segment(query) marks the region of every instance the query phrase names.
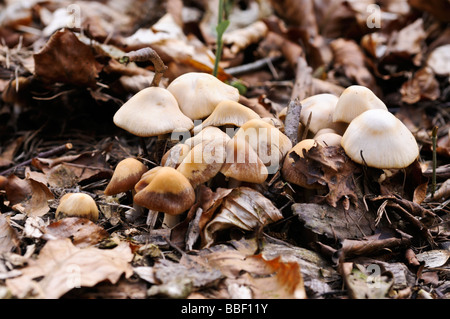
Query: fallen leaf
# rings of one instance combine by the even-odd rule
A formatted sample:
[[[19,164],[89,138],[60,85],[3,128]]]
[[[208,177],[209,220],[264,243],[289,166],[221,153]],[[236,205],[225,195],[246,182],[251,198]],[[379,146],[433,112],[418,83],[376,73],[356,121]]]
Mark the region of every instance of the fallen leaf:
[[[39,52],[34,55],[35,65],[35,76],[44,81],[50,83],[66,83],[81,86],[95,87],[101,66],[96,60],[91,49],[86,45],[78,40],[74,33],[66,29],[63,29],[54,33],[45,46]]]
[[[259,192],[247,187],[239,187],[234,189],[227,195],[223,199],[219,210],[212,220],[208,222],[203,231],[202,246],[208,246],[212,245],[217,234],[222,231],[232,227],[236,227],[246,231],[256,230],[258,227],[262,227],[279,220],[284,217],[281,213],[270,200],[265,197]]]
[[[92,287],[105,280],[116,283],[122,275],[129,278],[133,272],[130,263],[133,256],[128,244],[122,243],[112,249],[100,249],[92,247],[82,248],[78,248],[73,245],[70,239],[55,239],[47,242],[40,252],[37,259],[28,259],[28,266],[21,269],[22,275],[18,277],[6,280],[6,285],[17,298],[23,298],[27,296],[49,299],[55,299],[59,298],[72,289],[78,287]]]
[[[46,185],[32,179],[21,179],[13,174],[8,177],[8,182],[5,188],[7,197],[10,202],[11,207],[19,212],[24,213],[30,216],[41,216],[47,213],[50,209],[47,202],[55,197]]]
[[[46,227],[42,239],[48,240],[66,238],[70,238],[76,247],[81,248],[94,245],[98,243],[103,239],[109,236],[108,232],[100,226],[85,218],[71,217],[67,217],[51,224]]]
[[[425,67],[415,72],[412,78],[404,83],[403,84],[400,90],[402,97],[402,101],[411,104],[415,103],[422,100],[437,100],[440,96],[439,82],[436,80],[435,75],[431,68]]]
[[[19,237],[17,232],[10,224],[8,219],[5,215],[0,213],[0,234],[2,234],[0,237],[0,254],[10,252],[14,250],[20,246],[20,242]]]

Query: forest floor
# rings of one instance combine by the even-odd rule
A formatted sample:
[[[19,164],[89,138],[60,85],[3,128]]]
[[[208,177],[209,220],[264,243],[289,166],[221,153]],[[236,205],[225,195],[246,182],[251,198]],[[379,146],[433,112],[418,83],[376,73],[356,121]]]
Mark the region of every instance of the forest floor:
[[[145,138],[146,155],[140,138],[114,125],[113,117],[119,108],[136,93],[151,85],[157,66],[146,59],[123,63],[122,59],[148,47],[157,52],[165,67],[159,86],[164,87],[187,72],[214,72],[218,1],[5,1],[0,4],[0,235],[0,298],[8,298],[197,299],[447,299],[450,295],[450,77],[450,7],[448,1],[383,1],[381,6],[372,1],[310,0],[289,1],[249,0],[228,2],[223,52],[217,78],[239,89],[240,102],[264,118],[272,118],[285,133],[288,128],[281,116],[290,102],[321,94],[340,95],[349,85],[368,87],[412,133],[419,148],[419,157],[406,168],[389,170],[373,168],[351,161],[340,147],[318,147],[297,167],[321,187],[310,189],[285,181],[280,168],[259,185],[243,182],[234,187],[221,173],[195,189],[196,200],[172,228],[166,225],[163,212],[151,223],[148,209],[135,207],[131,191],[108,196],[103,193],[120,161],[133,156],[151,169],[161,164],[161,157],[175,143],[156,136]],[[98,220],[81,217],[56,218],[59,201],[66,193],[84,193],[93,198],[99,210]],[[299,140],[311,137],[299,133]]]

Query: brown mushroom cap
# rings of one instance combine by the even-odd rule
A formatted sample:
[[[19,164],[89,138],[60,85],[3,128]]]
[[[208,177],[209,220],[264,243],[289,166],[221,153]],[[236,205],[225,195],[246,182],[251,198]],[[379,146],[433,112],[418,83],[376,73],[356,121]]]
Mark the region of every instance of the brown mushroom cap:
[[[194,146],[176,169],[186,177],[194,188],[214,177],[220,170],[225,160],[226,153],[225,151],[226,139],[216,139],[212,140],[206,140]]]
[[[119,127],[137,136],[146,137],[161,135],[176,131],[188,131],[193,128],[194,124],[192,120],[182,113],[174,96],[166,89],[159,87],[149,87],[142,90],[137,93],[119,108],[113,118],[114,123]]]
[[[354,161],[360,164],[365,164],[370,167],[385,169],[394,168],[404,168],[410,165],[419,155],[419,149],[415,138],[409,129],[396,117],[388,111],[380,109],[374,109],[365,112],[356,117],[350,124],[342,138],[341,144],[348,156]]]
[[[192,120],[205,118],[211,114],[220,101],[227,100],[238,101],[240,95],[238,89],[221,81],[211,74],[199,72],[189,72],[177,77],[171,82],[167,88],[175,97],[182,112]]]
[[[162,167],[150,174],[146,174],[149,182],[145,187],[141,188],[142,185],[136,185],[136,189],[139,189],[134,197],[134,202],[138,205],[142,206],[154,211],[159,211],[171,215],[178,215],[189,209],[195,202],[195,193],[193,188],[185,176],[172,167]]]
[[[349,123],[355,118],[362,113],[368,110],[373,109],[378,109],[387,110],[386,105],[368,88],[363,86],[357,85],[353,85],[346,88],[342,93],[339,98],[334,111],[333,118],[333,122],[344,122]]]
[[[239,181],[261,184],[268,178],[268,171],[266,167],[254,150],[243,138],[238,138],[234,137],[229,140],[226,146],[226,160],[220,171],[224,175]]]
[[[60,202],[55,213],[55,218],[60,219],[66,217],[76,217],[87,218],[93,221],[97,221],[99,216],[99,212],[96,203],[92,197],[86,194],[82,193],[67,193],[61,197]]]
[[[133,189],[135,185],[140,179],[141,177],[148,169],[145,165],[138,160],[134,158],[127,158],[122,160],[117,164],[112,177],[105,190],[104,194],[109,196],[117,194],[122,192],[126,192]]]

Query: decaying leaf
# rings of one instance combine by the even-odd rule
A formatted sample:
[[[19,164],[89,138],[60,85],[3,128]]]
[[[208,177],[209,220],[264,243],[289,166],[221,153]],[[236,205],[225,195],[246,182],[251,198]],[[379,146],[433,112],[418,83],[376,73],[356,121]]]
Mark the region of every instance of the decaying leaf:
[[[8,177],[8,182],[6,185],[6,195],[13,209],[31,216],[41,216],[45,214],[49,211],[48,201],[55,198],[54,196],[47,186],[39,182],[32,179],[21,179],[13,174]]]
[[[97,79],[101,66],[95,59],[92,51],[89,47],[78,40],[74,33],[66,29],[63,29],[54,33],[44,48],[39,52],[34,55],[35,65],[35,75],[46,82],[53,83],[58,82],[67,83],[79,86],[84,86],[95,87]]]
[[[435,249],[433,250],[427,251],[420,253],[416,254],[416,256],[419,262],[423,262],[425,267],[430,268],[435,268],[444,266],[446,264],[450,257],[450,251],[441,249]]]
[[[20,243],[20,242],[17,231],[12,227],[11,226],[8,219],[5,215],[1,214],[0,215],[0,234],[2,234],[0,237],[0,254],[13,251],[15,248],[19,247]]]
[[[318,183],[328,187],[328,193],[322,199],[333,207],[337,207],[338,202],[342,200],[345,208],[348,209],[350,203],[358,206],[358,199],[356,186],[354,180],[354,174],[359,171],[359,166],[348,158],[344,151],[341,147],[336,147],[332,146],[324,147],[318,145],[313,147],[305,153],[303,158],[293,152],[289,155],[294,159],[293,168],[301,172],[306,178],[308,184]]]
[[[205,226],[203,234],[203,246],[208,246],[214,244],[214,239],[218,232],[234,227],[247,231],[255,230],[259,227],[265,226],[283,218],[281,212],[276,208],[272,202],[257,191],[247,187],[240,187],[233,190],[223,199],[218,212],[212,220]]]
[[[439,82],[436,80],[434,72],[428,66],[417,71],[412,78],[404,83],[400,91],[402,94],[402,100],[407,103],[413,104],[421,100],[436,100],[440,95]]]
[[[95,245],[103,239],[109,236],[108,232],[100,226],[85,218],[73,217],[67,217],[52,223],[45,228],[45,232],[42,239],[50,240],[53,239],[70,238],[75,246],[79,248]]]
[[[59,298],[67,292],[76,287],[91,287],[102,281],[107,280],[115,284],[123,274],[127,277],[131,276],[133,272],[130,263],[133,257],[129,245],[125,243],[121,243],[116,247],[112,249],[101,249],[90,247],[79,249],[72,244],[71,239],[57,239],[48,241],[40,252],[38,258],[28,260],[28,266],[21,269],[22,275],[16,278],[8,279],[6,284],[16,298],[23,298],[27,296],[50,299]]]

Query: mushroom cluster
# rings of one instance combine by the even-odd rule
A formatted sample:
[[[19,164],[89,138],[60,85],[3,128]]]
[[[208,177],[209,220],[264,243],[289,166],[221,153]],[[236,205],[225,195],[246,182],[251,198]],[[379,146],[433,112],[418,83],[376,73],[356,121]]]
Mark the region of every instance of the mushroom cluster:
[[[357,85],[352,85],[344,90],[339,97],[328,94],[320,94],[309,97],[300,102],[303,107],[299,125],[308,130],[306,137],[291,149],[288,154],[295,152],[299,157],[303,158],[305,152],[316,145],[342,147],[349,158],[359,164],[381,169],[397,169],[404,168],[412,164],[419,155],[419,149],[415,138],[412,133],[395,115],[391,113],[383,102],[368,88]],[[301,172],[296,172],[292,169],[293,161],[292,156],[286,156],[282,169],[282,176],[287,181],[305,188],[314,189],[319,185],[307,184]],[[281,120],[285,115],[286,109],[279,113]]]

